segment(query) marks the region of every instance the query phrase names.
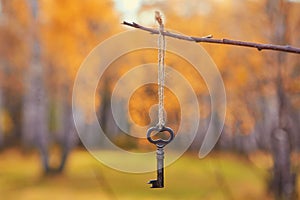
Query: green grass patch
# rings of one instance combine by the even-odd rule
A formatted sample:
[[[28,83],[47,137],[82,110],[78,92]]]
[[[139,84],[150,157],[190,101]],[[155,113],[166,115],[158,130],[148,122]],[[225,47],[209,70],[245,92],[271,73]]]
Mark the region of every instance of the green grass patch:
[[[150,189],[147,183],[150,179],[154,179],[156,176],[155,172],[139,174],[133,174],[120,172],[109,168],[100,163],[87,152],[80,150],[73,151],[69,158],[65,172],[61,175],[47,177],[43,176],[38,154],[33,154],[25,155],[15,150],[9,150],[0,154],[0,187],[1,199],[31,200],[40,199],[46,200],[49,199],[63,200],[68,199],[76,200],[87,199],[129,199],[207,199],[268,199],[266,188],[266,181],[268,174],[267,169],[257,167],[249,160],[240,155],[225,153],[214,153],[203,159],[199,159],[196,154],[186,154],[165,169],[165,188],[161,189]],[[113,159],[116,157],[112,152],[102,152]],[[255,162],[259,162],[258,158]]]

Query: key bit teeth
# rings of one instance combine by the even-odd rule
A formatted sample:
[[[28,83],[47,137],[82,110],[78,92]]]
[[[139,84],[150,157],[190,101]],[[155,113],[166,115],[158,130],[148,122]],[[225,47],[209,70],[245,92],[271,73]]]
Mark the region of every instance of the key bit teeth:
[[[151,188],[163,188],[163,186],[159,184],[157,180],[151,180],[147,183],[150,184],[152,184]]]
[[[147,183],[150,184],[152,184],[151,188],[156,188],[158,184],[157,185],[157,180],[151,180]]]

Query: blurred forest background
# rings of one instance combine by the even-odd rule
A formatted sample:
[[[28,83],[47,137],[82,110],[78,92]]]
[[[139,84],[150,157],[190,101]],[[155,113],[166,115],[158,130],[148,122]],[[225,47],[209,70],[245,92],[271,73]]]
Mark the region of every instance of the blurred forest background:
[[[76,199],[100,197],[104,199],[150,199],[156,196],[153,192],[145,192],[146,185],[139,186],[134,183],[125,186],[121,184],[133,178],[129,175],[118,175],[106,168],[97,166],[84,151],[77,136],[72,116],[72,88],[76,74],[83,60],[94,47],[107,38],[128,29],[120,24],[124,19],[125,9],[129,10],[133,5],[137,23],[154,27],[154,10],[161,10],[166,20],[165,28],[178,31],[187,35],[200,36],[211,34],[216,38],[227,38],[265,43],[300,46],[300,2],[284,0],[192,0],[188,1],[174,0],[155,0],[123,1],[97,0],[0,0],[0,7],[0,183],[0,192],[8,199],[46,199],[46,196],[64,199],[70,197]],[[171,189],[159,193],[162,199],[171,199],[175,197],[194,199],[204,198],[209,199],[297,199],[297,193],[300,189],[297,183],[300,164],[299,154],[300,144],[300,55],[281,52],[262,51],[246,48],[208,44],[201,44],[208,52],[220,70],[225,84],[227,97],[227,111],[224,129],[215,151],[208,159],[213,167],[207,167],[206,161],[201,161],[192,153],[198,151],[210,118],[210,95],[201,77],[187,62],[168,56],[169,65],[181,72],[190,82],[200,102],[201,118],[199,131],[196,139],[190,148],[190,154],[181,159],[177,166],[171,166],[168,185]],[[113,120],[110,108],[110,95],[117,80],[132,67],[145,63],[156,62],[156,53],[135,52],[137,53],[116,60],[106,72],[106,78],[100,81],[97,107],[99,120],[105,131],[114,142],[125,149],[138,150],[147,145],[143,142],[134,141],[121,135]],[[129,108],[132,119],[141,126],[149,123],[148,109],[157,102],[157,87],[150,85],[138,89],[131,98]],[[168,101],[166,108],[171,126],[176,130],[179,119],[179,105],[173,94],[167,90],[166,94]],[[93,182],[91,177],[85,177],[85,168],[90,165],[104,173],[95,175],[99,182]],[[63,174],[67,175],[40,178],[42,174]],[[143,183],[141,176],[133,175],[135,182]],[[211,170],[210,178],[203,175],[206,170]],[[47,189],[59,192],[51,194]],[[205,180],[210,187],[204,185]]]

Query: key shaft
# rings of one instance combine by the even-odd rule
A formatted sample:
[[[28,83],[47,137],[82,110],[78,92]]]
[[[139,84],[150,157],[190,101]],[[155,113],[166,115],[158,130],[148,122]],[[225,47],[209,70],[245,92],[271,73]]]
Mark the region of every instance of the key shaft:
[[[163,147],[158,147],[156,151],[157,165],[157,178],[156,180],[152,180],[148,183],[153,185],[152,186],[151,188],[163,188],[164,186],[164,151]]]

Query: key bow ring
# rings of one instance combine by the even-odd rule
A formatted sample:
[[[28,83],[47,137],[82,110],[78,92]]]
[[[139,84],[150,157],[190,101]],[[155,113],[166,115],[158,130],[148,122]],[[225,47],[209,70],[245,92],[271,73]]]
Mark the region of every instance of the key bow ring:
[[[147,132],[147,138],[149,142],[155,144],[156,146],[161,148],[165,146],[171,142],[174,138],[174,133],[172,129],[168,127],[162,126],[163,127],[155,126],[150,128],[149,128]],[[163,139],[161,138],[157,139],[153,139],[151,135],[154,132],[158,132],[156,133],[163,132],[167,132],[169,135],[168,139]]]

